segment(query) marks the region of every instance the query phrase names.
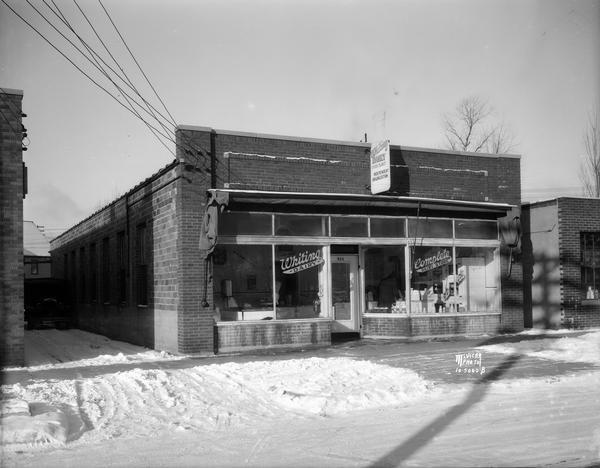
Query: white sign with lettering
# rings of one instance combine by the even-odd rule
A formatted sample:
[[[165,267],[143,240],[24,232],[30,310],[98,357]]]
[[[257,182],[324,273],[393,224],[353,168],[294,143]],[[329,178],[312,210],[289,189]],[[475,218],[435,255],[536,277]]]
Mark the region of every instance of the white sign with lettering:
[[[281,269],[284,274],[293,274],[316,266],[325,263],[320,250],[310,251],[306,251],[289,256],[281,260]]]
[[[372,194],[384,192],[390,189],[391,183],[390,154],[389,140],[383,140],[372,144],[371,149],[371,162],[370,166],[371,182],[371,190]]]

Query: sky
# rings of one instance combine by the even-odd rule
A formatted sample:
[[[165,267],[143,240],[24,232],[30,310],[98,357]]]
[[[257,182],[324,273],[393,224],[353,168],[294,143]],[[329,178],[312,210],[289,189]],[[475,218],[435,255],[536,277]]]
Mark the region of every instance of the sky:
[[[521,154],[522,198],[527,201],[581,193],[578,169],[584,153],[583,134],[590,111],[600,106],[600,0],[439,0],[283,1],[105,0],[101,1],[177,124],[206,126],[220,129],[354,141],[382,136],[397,145],[445,149],[443,118],[465,97],[478,96],[494,107],[494,118],[509,128],[517,143],[512,153]],[[144,124],[96,86],[0,2],[0,87],[23,90],[29,143],[24,156],[29,176],[29,192],[24,202],[24,216],[55,234],[87,216],[173,160],[174,144],[161,145]],[[76,4],[82,9],[126,73],[148,100],[163,109],[110,23],[99,2],[90,0],[53,0],[73,27],[99,53],[104,51]],[[100,84],[107,82],[24,1],[4,0]],[[42,0],[28,0],[59,28],[57,19]]]

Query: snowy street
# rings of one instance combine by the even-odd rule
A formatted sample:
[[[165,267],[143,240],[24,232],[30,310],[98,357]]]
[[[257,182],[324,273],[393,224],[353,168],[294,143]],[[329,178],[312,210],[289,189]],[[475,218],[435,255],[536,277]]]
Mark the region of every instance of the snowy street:
[[[445,466],[587,466],[600,462],[600,331],[532,333],[455,341],[414,342],[361,340],[337,344],[329,348],[288,353],[189,359],[149,350],[78,330],[26,332],[27,368],[7,368],[3,374],[2,399],[2,466]]]

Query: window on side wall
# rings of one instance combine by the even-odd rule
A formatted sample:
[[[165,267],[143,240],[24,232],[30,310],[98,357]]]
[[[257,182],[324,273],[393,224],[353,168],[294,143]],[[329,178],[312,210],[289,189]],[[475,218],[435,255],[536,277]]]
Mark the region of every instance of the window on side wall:
[[[137,226],[136,233],[136,299],[138,305],[148,305],[148,241],[147,228],[146,224],[141,224]]]
[[[105,304],[110,303],[110,248],[109,237],[104,237],[102,244],[102,299]]]
[[[80,302],[84,304],[87,300],[86,293],[86,258],[85,247],[80,247],[79,258],[80,263],[79,267],[80,273],[79,279],[80,277]]]
[[[97,302],[97,267],[98,269],[97,260],[97,253],[96,244],[92,243],[90,246],[90,297],[91,302]]]
[[[581,267],[581,288],[583,299],[600,299],[600,232],[582,232],[580,235]]]
[[[118,303],[125,303],[127,300],[127,274],[128,254],[125,231],[120,231],[117,235],[117,258],[118,270],[117,274],[118,284]]]

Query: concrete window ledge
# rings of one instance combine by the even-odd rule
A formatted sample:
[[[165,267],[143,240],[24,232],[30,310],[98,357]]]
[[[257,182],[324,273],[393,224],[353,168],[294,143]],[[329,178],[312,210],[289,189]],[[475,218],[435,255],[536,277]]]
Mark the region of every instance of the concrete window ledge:
[[[497,316],[501,315],[501,312],[462,312],[460,313],[442,313],[434,314],[436,313],[428,314],[402,314],[380,313],[368,313],[363,315],[363,318],[388,318],[393,319],[420,318],[448,317],[463,317],[486,316]]]
[[[333,320],[329,318],[311,318],[309,319],[283,319],[275,320],[277,319],[269,320],[249,320],[227,321],[220,321],[216,322],[216,327],[229,326],[242,326],[245,324],[256,326],[257,325],[261,325],[295,323],[327,322],[331,322]]]

